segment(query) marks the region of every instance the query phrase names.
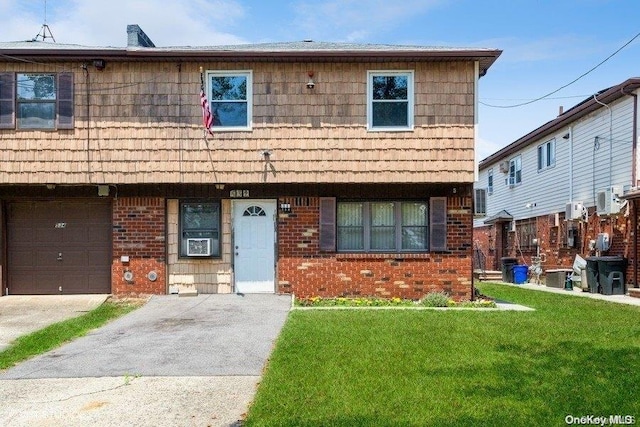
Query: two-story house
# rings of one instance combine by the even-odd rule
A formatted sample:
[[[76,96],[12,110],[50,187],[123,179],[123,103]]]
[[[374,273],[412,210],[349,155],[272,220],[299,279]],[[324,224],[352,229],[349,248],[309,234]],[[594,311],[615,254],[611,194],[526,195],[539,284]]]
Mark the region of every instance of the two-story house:
[[[638,155],[638,97],[640,78],[631,78],[615,86],[602,90],[512,143],[479,162],[479,178],[475,185],[475,207],[474,234],[475,246],[486,261],[485,269],[501,270],[501,259],[515,257],[518,263],[532,266],[535,261],[542,261],[542,269],[572,268],[577,254],[583,259],[596,256],[617,256],[626,259],[625,281],[629,287],[638,287],[638,232],[638,187],[640,182]]]
[[[472,200],[478,82],[500,54],[500,50],[322,43],[313,41],[206,47],[156,47],[136,24],[128,27],[128,47],[90,47],[33,41],[0,43],[0,270],[3,294],[99,293],[142,294],[186,292],[215,293],[294,293],[301,296],[373,295],[417,298],[431,291],[447,291],[455,300],[472,297]],[[212,116],[211,133],[203,125],[203,113]]]

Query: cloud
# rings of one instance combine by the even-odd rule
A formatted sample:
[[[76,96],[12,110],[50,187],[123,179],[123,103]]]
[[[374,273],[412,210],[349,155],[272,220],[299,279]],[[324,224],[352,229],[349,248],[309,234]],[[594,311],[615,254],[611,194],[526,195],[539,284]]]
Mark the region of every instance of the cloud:
[[[47,9],[47,22],[57,42],[95,46],[126,46],[127,39],[126,28],[127,24],[139,24],[157,46],[199,46],[242,43],[243,39],[231,33],[246,12],[238,0],[174,0],[170,2],[160,2],[149,0],[112,0],[101,2],[81,0],[61,0],[56,2],[49,2]],[[42,26],[44,11],[32,5],[28,8],[21,5],[15,0],[0,0],[0,26],[5,34],[12,34],[11,40],[32,39]]]
[[[299,1],[293,4],[293,10],[295,15],[294,24],[309,37],[316,38],[323,40],[330,34],[334,41],[361,41],[380,31],[387,31],[402,24],[408,18],[424,12],[442,3],[444,0],[405,0],[400,7],[397,3],[379,0],[331,0],[315,2]]]

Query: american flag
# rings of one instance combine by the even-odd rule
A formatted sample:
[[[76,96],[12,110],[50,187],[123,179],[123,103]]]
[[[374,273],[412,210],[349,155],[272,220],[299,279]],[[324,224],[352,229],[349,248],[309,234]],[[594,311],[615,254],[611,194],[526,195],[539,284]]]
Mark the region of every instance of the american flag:
[[[205,128],[209,134],[213,135],[211,128],[213,125],[214,120],[210,108],[204,89],[201,89],[200,96],[201,104],[202,108],[203,124]]]
[[[214,122],[214,118],[210,108],[210,106],[205,93],[204,87],[204,83],[202,82],[200,94],[200,100],[202,109],[203,123],[205,128],[210,135],[213,135],[211,128]]]

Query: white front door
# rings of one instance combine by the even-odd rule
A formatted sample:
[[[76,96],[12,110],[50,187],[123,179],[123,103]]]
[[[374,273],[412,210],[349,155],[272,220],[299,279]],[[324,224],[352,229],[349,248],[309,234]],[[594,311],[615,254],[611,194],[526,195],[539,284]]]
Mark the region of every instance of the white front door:
[[[233,202],[233,225],[235,293],[275,293],[275,226],[276,200],[238,200]]]

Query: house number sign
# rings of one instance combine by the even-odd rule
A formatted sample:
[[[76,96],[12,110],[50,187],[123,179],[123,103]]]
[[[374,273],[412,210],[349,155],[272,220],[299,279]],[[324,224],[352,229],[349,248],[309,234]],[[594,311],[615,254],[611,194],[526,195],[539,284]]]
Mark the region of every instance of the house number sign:
[[[58,229],[62,229],[66,228],[66,225],[68,225],[64,222],[59,222],[55,224],[55,228]]]
[[[250,197],[249,194],[249,190],[230,190],[230,197],[235,198],[246,198]]]

